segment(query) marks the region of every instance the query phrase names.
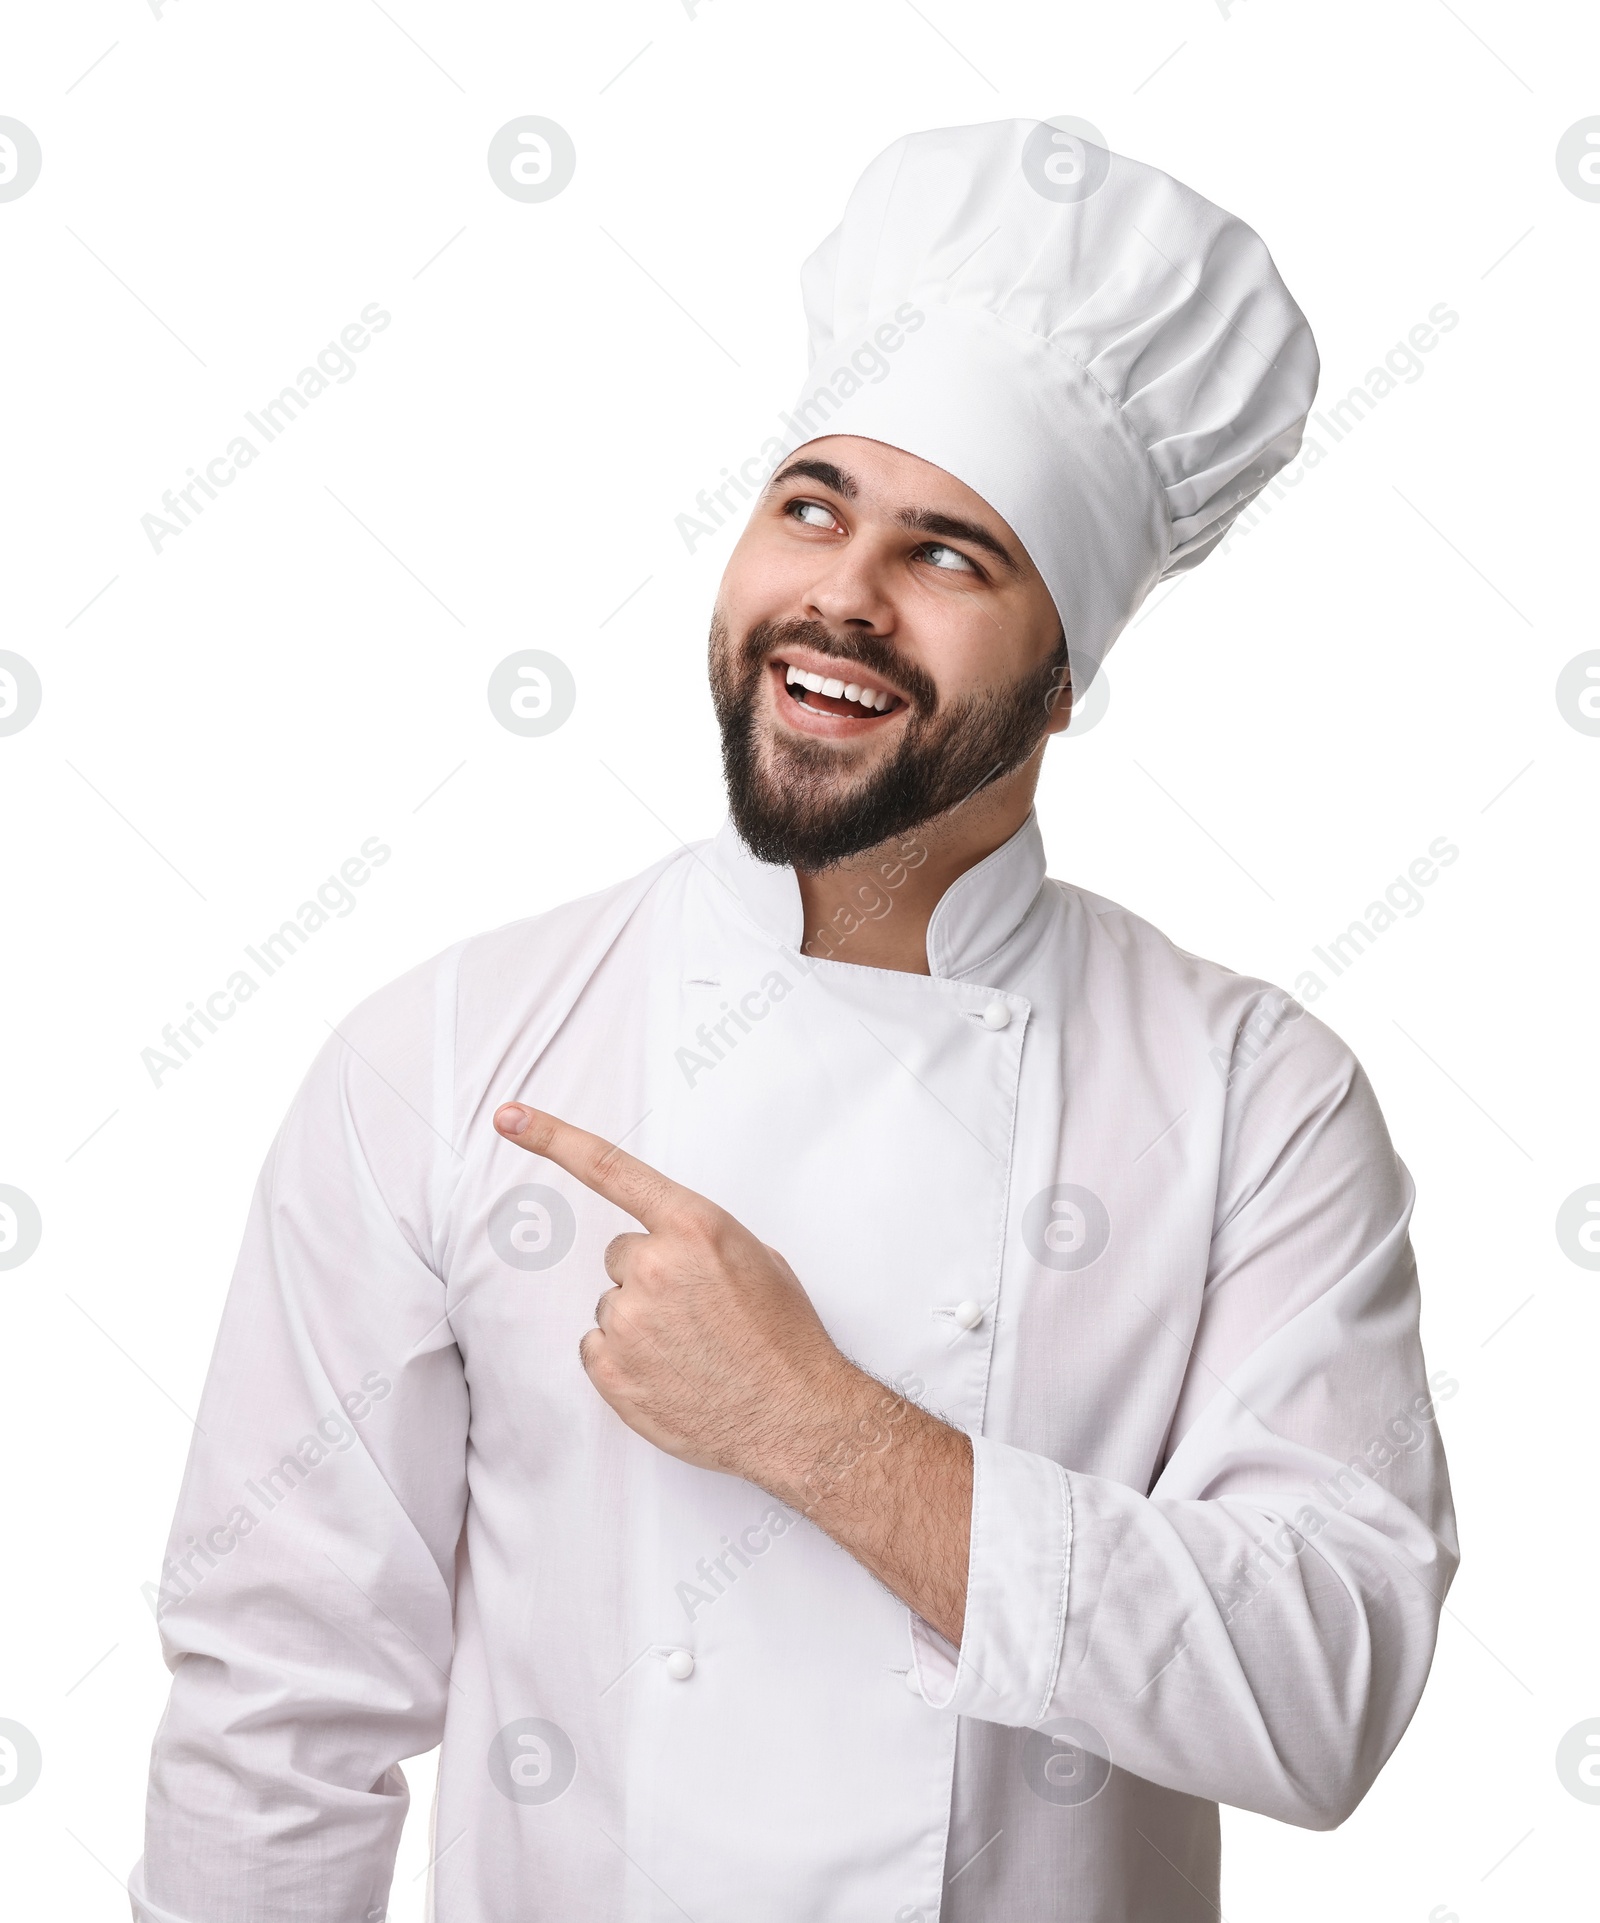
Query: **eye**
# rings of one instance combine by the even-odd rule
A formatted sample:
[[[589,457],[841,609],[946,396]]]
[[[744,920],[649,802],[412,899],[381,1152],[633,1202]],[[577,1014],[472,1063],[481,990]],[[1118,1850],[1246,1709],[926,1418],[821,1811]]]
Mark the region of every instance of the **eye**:
[[[787,504],[784,513],[806,525],[825,528],[830,528],[838,525],[832,512],[823,504],[808,500],[796,500]]]
[[[923,546],[918,552],[922,558],[941,570],[976,574],[980,571],[969,558],[954,548],[942,543],[931,543]]]

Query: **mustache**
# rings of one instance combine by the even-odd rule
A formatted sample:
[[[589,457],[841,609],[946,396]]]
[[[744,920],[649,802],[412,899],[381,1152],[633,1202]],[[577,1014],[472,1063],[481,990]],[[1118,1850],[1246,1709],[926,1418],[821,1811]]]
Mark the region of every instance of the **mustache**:
[[[932,717],[940,706],[937,686],[927,671],[909,661],[878,636],[864,634],[840,640],[822,623],[797,618],[756,623],[745,636],[740,651],[741,664],[748,676],[758,673],[772,655],[782,652],[784,648],[801,646],[836,660],[847,661],[877,675],[900,691],[918,714]]]

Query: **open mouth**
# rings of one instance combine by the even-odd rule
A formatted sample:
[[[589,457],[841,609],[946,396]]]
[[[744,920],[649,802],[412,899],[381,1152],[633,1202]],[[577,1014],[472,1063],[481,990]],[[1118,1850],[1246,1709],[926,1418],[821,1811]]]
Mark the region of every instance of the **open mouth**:
[[[780,700],[806,717],[801,725],[824,718],[855,723],[857,728],[873,727],[908,706],[904,699],[874,682],[869,673],[850,663],[829,661],[827,672],[779,658],[768,664],[781,689]]]

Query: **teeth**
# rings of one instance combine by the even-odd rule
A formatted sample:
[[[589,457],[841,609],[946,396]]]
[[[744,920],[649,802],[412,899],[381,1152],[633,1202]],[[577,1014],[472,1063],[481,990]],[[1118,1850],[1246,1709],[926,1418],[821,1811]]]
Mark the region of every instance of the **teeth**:
[[[887,691],[880,691],[856,682],[847,683],[837,678],[824,676],[803,670],[792,664],[786,664],[786,685],[801,685],[811,692],[824,694],[833,698],[842,698],[857,703],[867,709],[881,712],[886,709],[893,698]]]

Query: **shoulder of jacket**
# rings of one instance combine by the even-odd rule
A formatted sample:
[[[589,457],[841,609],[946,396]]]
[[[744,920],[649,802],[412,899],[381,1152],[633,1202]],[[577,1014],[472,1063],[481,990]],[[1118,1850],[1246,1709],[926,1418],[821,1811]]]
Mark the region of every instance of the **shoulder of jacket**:
[[[631,876],[589,893],[465,938],[424,966],[442,964],[452,955],[474,971],[494,972],[505,966],[516,968],[543,958],[566,958],[624,925],[658,883],[693,856],[688,848],[679,850]]]
[[[341,1026],[345,1031],[419,1024],[446,1001],[453,1005],[462,985],[475,995],[495,995],[500,989],[523,1004],[576,969],[591,969],[653,889],[671,870],[691,858],[690,850],[679,850],[632,876],[585,895],[457,940],[375,990],[354,1008]]]
[[[1099,987],[1115,974],[1147,997],[1154,989],[1157,1004],[1202,1023],[1219,1046],[1228,1047],[1240,1042],[1247,1054],[1270,1039],[1294,1037],[1294,1054],[1320,1056],[1330,1068],[1338,1064],[1356,1065],[1350,1047],[1289,990],[1263,978],[1244,973],[1187,950],[1153,924],[1122,905],[1073,884],[1053,879],[1052,884],[1082,918],[1090,968],[1103,964]]]

